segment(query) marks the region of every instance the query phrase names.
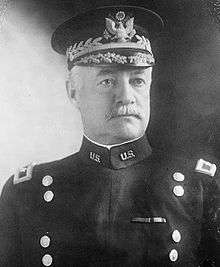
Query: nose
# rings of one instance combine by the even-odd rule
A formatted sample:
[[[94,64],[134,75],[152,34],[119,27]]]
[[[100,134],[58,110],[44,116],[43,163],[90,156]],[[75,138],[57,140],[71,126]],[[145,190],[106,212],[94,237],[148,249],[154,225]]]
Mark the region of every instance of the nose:
[[[125,78],[121,78],[116,89],[115,94],[115,100],[117,105],[124,105],[133,104],[135,103],[135,99],[133,89],[129,82],[129,80]]]

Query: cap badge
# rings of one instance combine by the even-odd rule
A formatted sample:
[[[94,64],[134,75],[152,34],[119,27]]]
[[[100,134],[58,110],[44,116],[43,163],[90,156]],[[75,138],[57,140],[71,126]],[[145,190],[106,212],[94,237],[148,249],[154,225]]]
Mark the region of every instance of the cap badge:
[[[103,34],[104,38],[106,39],[115,40],[118,42],[127,42],[127,41],[132,39],[136,33],[136,31],[133,27],[134,23],[134,17],[132,18],[125,19],[125,13],[121,11],[116,14],[116,18],[117,20],[115,21],[109,18],[106,18],[106,28]]]

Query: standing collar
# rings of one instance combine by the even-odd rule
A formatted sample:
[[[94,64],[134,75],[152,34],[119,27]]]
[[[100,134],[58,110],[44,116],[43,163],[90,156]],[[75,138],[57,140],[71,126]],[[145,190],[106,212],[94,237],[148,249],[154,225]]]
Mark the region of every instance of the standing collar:
[[[107,148],[109,150],[113,147],[124,145],[135,141],[141,138],[142,137],[135,138],[135,139],[120,143],[116,144],[109,145],[101,144],[92,140],[86,135],[84,133],[84,136],[86,139],[94,144],[104,148]]]
[[[111,145],[103,145],[93,141],[84,135],[81,147],[79,153],[82,160],[88,164],[99,166],[101,166],[112,169],[118,169],[125,168],[129,166],[133,165],[141,161],[147,157],[151,154],[151,148],[145,135],[137,139],[127,142],[121,144]]]

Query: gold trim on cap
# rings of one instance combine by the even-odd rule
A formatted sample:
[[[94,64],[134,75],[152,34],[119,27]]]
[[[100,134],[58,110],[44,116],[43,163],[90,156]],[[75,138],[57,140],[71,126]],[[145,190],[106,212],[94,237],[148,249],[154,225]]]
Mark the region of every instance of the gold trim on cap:
[[[72,61],[84,55],[93,53],[94,52],[104,50],[115,49],[122,48],[135,49],[139,49],[147,51],[152,54],[151,45],[150,46],[150,41],[143,36],[135,35],[135,36],[137,40],[136,42],[112,42],[104,44],[100,42],[103,38],[104,37],[99,37],[94,39],[92,38],[87,39],[89,40],[79,42],[74,44],[68,48],[66,52],[67,58],[71,61]]]
[[[154,65],[155,62],[153,57],[151,54],[139,53],[135,54],[137,55],[129,56],[125,56],[118,54],[109,52],[104,54],[101,53],[89,55],[81,58],[82,59],[77,60],[76,64],[109,64],[113,63],[120,64],[132,64],[142,66],[140,65],[146,66],[146,64],[150,66]]]

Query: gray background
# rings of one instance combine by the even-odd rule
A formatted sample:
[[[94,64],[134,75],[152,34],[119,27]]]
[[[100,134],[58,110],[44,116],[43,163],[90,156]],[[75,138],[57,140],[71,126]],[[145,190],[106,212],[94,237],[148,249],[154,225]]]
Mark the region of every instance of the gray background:
[[[82,133],[82,127],[78,111],[70,105],[65,93],[66,64],[64,58],[56,54],[50,47],[50,36],[58,24],[80,11],[99,5],[122,3],[123,4],[134,4],[152,8],[163,16],[166,24],[164,33],[152,42],[158,63],[154,71],[154,81],[152,85],[151,98],[152,114],[148,134],[152,146],[176,153],[184,153],[190,156],[195,153],[201,154],[209,152],[218,155],[220,118],[220,35],[218,22],[209,9],[211,3],[220,1],[196,0],[113,1],[104,0],[100,1],[77,0],[73,1],[54,1],[14,0],[8,1],[6,15],[3,11],[5,0],[1,1],[0,55],[0,126],[0,186],[4,183],[5,179],[19,167],[33,161],[38,162],[48,161],[60,158],[78,150],[80,145]]]

